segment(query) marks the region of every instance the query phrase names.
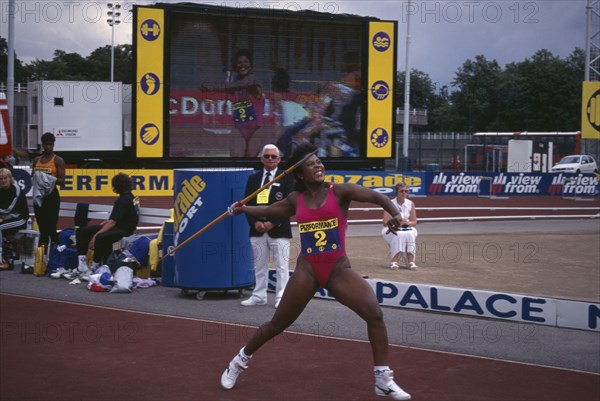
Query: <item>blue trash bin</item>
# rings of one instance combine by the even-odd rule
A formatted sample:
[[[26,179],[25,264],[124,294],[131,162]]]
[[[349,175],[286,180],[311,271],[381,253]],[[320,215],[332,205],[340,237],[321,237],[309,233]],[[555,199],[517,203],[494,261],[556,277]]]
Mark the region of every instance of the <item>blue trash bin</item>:
[[[248,288],[254,284],[254,277],[248,224],[245,216],[227,217],[176,251],[175,258],[174,285],[183,289],[200,290],[222,290]],[[174,169],[174,231],[173,238],[175,246],[182,243],[224,213],[229,205],[244,198],[244,192],[248,176],[253,173],[253,169],[221,169]]]

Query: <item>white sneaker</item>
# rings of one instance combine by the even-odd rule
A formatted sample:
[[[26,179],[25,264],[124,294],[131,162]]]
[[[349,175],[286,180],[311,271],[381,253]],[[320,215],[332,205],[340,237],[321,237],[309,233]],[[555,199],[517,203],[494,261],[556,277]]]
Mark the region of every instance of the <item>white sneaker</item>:
[[[414,262],[410,262],[408,265],[408,269],[413,270],[414,270],[418,267]]]
[[[266,305],[267,303],[267,301],[265,300],[261,300],[253,296],[251,296],[251,297],[241,302],[241,305],[244,306],[251,306]]]
[[[55,272],[50,274],[50,277],[56,279],[60,278],[64,275],[69,272],[69,271],[62,267],[58,267]]]
[[[72,280],[76,279],[80,277],[81,273],[78,269],[73,269],[73,270],[62,275],[62,277],[66,278],[68,280]]]
[[[242,358],[238,353],[232,360],[229,364],[228,368],[224,371],[221,377],[221,385],[224,389],[228,390],[233,388],[239,375],[247,368],[247,360],[245,363]]]
[[[395,400],[407,400],[411,399],[411,395],[406,392],[402,389],[394,382],[393,377],[393,370],[384,370],[386,371],[376,373],[375,393],[379,396],[386,396],[390,397]]]
[[[390,269],[393,270],[398,270],[399,268],[399,264],[396,262],[391,262]]]
[[[69,280],[80,279],[80,280],[89,281],[89,277],[91,273],[91,272],[87,267],[84,271],[78,270],[80,269],[75,269],[63,275],[63,277]]]

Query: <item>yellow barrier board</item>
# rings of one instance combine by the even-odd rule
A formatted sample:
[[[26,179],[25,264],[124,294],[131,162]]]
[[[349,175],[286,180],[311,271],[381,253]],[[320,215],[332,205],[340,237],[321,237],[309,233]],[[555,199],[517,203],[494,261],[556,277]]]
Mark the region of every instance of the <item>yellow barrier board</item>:
[[[143,197],[158,197],[162,196],[173,197],[174,183],[174,177],[173,170],[162,169],[117,170],[113,169],[67,169],[65,182],[60,189],[61,197],[85,197],[89,196],[104,197],[115,197],[111,184],[112,177],[118,173],[122,172],[131,176],[133,183],[133,191],[136,196]],[[377,173],[367,173],[347,171],[333,171],[325,177],[326,182],[332,182],[337,184],[346,183],[351,183],[359,185],[386,193],[385,188],[392,189],[397,183],[404,183],[412,187],[418,187],[424,185],[422,178],[417,173],[413,176],[396,173],[381,172]]]
[[[116,195],[112,190],[111,180],[114,175],[121,172],[125,173],[131,176],[133,183],[133,191],[136,196],[173,196],[173,170],[119,170],[97,169],[67,169],[66,174],[65,183],[61,186],[60,191],[62,197],[83,197],[88,196],[109,197],[115,197]]]

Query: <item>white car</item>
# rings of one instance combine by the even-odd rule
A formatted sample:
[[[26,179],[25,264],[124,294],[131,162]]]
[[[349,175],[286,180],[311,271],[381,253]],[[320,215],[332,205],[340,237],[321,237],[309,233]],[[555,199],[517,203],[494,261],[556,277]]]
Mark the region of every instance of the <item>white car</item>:
[[[591,156],[583,155],[570,155],[562,158],[557,164],[552,167],[551,172],[562,173],[591,173],[598,172],[598,167],[596,161]]]

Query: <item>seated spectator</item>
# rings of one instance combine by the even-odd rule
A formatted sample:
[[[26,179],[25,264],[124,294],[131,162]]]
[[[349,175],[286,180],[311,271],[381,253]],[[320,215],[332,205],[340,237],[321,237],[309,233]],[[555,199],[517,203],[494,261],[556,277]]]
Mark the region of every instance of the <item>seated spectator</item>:
[[[29,212],[24,191],[22,191],[20,187],[15,181],[10,170],[6,168],[0,168],[0,268],[7,268],[2,255],[2,246],[4,237],[25,228],[29,217]]]
[[[76,278],[87,279],[92,272],[105,263],[113,248],[113,243],[124,237],[132,235],[136,230],[139,219],[139,199],[132,194],[132,180],[127,174],[119,173],[112,178],[113,191],[119,195],[115,202],[108,220],[100,224],[82,227],[76,230],[76,239],[79,262],[78,268],[74,271],[65,275],[66,278],[71,280]],[[86,256],[88,249],[94,250],[93,262],[90,270],[87,265]]]
[[[401,220],[402,228],[395,233],[389,231],[387,224],[391,216],[384,211],[382,235],[390,247],[391,259],[390,269],[398,270],[400,261],[404,256],[407,268],[413,270],[417,268],[415,261],[417,232],[416,228],[417,220],[416,208],[414,202],[408,199],[408,185],[401,183],[395,186],[396,197],[391,202],[397,207],[401,215]]]

